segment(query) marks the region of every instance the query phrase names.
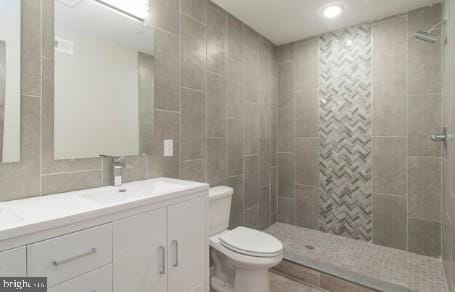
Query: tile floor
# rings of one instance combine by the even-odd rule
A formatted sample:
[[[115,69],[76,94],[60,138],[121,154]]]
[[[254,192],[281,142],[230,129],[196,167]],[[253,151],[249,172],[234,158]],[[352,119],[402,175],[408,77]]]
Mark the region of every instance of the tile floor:
[[[317,270],[331,274],[344,279],[383,291],[447,292],[448,290],[441,259],[427,257],[400,250],[385,247],[330,234],[291,225],[277,223],[265,230],[282,241],[285,247],[285,258],[289,260]],[[314,250],[307,247],[313,246]]]

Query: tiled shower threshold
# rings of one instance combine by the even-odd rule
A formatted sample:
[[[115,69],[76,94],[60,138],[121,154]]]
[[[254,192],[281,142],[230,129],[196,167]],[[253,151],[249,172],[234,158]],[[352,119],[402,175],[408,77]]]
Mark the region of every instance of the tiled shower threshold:
[[[419,255],[405,251],[386,247],[325,233],[318,231],[281,223],[277,223],[264,230],[282,241],[284,245],[284,256],[286,260],[363,286],[380,291],[395,292],[448,292],[448,290],[441,259],[433,258]]]

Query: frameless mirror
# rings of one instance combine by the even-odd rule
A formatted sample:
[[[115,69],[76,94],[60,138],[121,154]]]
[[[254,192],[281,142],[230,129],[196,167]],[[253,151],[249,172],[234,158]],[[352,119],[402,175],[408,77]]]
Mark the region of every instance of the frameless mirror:
[[[73,159],[97,157],[101,154],[117,156],[125,156],[143,154],[149,154],[153,131],[154,67],[154,31],[150,23],[148,0],[55,0],[54,81],[54,159]]]
[[[15,0],[0,0],[0,161],[5,163],[16,162],[20,161],[20,84],[21,48],[21,1]]]

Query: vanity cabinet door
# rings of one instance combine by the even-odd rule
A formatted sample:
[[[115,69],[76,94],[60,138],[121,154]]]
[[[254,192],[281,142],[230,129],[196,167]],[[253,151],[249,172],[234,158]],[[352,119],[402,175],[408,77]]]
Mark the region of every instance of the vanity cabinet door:
[[[206,290],[206,276],[208,264],[207,256],[208,246],[206,207],[206,198],[200,198],[173,205],[168,207],[168,215],[169,277],[168,285],[169,285],[168,292],[201,292]]]
[[[114,262],[113,266],[114,270],[114,292],[124,292],[128,291],[141,292],[163,292],[167,291],[167,265],[166,261],[167,243],[167,231],[166,208],[138,215],[114,222],[114,235],[113,239],[114,257]]]
[[[26,277],[26,248],[24,247],[14,249],[0,252],[0,277]]]

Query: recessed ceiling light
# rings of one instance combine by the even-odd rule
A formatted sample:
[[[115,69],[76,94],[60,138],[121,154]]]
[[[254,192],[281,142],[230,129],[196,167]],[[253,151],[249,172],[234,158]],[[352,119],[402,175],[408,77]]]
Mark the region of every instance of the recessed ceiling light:
[[[333,18],[338,16],[342,13],[343,9],[341,5],[337,4],[331,4],[323,8],[322,15],[327,18]]]
[[[125,15],[136,19],[140,21],[144,21],[149,15],[148,6],[148,0],[94,0],[95,2]]]

